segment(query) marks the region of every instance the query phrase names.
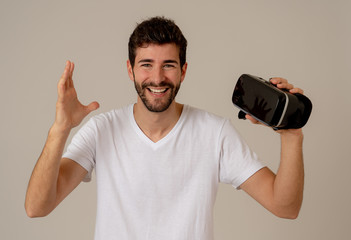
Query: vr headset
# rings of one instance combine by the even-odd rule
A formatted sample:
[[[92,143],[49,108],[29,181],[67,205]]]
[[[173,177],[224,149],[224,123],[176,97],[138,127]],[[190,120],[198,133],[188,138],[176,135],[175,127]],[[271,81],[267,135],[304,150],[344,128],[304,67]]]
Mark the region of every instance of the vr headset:
[[[233,94],[232,99],[233,104],[240,109],[238,116],[241,119],[245,119],[245,115],[248,114],[264,124],[270,126],[275,130],[284,129],[295,129],[302,128],[307,122],[312,110],[312,103],[307,97],[301,94],[292,94],[285,90],[280,89],[268,81],[263,79],[262,78],[247,74],[242,74],[237,81]]]

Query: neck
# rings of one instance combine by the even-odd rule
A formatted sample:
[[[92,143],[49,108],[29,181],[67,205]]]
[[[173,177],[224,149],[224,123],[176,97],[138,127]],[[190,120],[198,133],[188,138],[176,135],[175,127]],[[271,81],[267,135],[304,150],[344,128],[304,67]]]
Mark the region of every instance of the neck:
[[[183,105],[175,102],[175,101],[170,105],[168,109],[162,112],[152,112],[148,110],[139,98],[133,109],[135,121],[146,136],[154,142],[156,142],[160,140],[168,134],[176,124],[179,119],[183,109]]]

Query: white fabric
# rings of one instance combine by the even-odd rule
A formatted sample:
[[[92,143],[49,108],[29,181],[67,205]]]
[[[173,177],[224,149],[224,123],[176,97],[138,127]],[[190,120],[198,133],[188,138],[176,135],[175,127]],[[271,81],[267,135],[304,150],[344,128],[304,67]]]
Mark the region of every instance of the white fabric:
[[[64,156],[77,162],[88,171],[85,181],[89,181],[93,169],[95,168],[97,185],[97,214],[95,236],[96,240],[124,239],[161,240],[213,240],[213,210],[219,181],[230,184],[237,188],[250,176],[263,167],[255,155],[243,141],[229,121],[198,109],[185,105],[181,117],[169,134],[156,143],[147,138],[137,125],[133,116],[133,104],[126,107],[93,117],[74,137]]]

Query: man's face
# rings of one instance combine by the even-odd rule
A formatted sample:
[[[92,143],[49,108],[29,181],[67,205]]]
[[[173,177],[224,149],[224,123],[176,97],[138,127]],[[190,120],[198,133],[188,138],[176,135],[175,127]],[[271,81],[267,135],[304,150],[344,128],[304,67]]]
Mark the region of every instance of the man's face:
[[[141,101],[149,111],[156,112],[162,112],[168,109],[168,108],[174,101],[182,81],[184,80],[187,64],[184,64],[182,69],[180,66],[179,53],[179,48],[174,44],[164,44],[160,45],[150,44],[145,47],[141,47],[136,50],[136,54],[134,67],[132,68],[128,60],[128,70],[129,76],[134,82],[135,87]]]

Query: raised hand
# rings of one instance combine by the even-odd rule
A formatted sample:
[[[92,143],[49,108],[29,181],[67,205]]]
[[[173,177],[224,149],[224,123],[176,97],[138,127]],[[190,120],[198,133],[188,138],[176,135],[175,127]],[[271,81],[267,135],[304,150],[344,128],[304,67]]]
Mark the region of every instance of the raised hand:
[[[294,87],[293,85],[289,83],[286,79],[277,77],[270,79],[270,82],[278,87],[278,88],[287,90],[291,93],[294,94],[298,93],[302,94],[304,93],[302,89]],[[295,133],[296,132],[301,132],[301,130],[297,129],[283,129],[285,130],[281,130],[275,131],[279,133],[291,132]],[[260,122],[255,119],[251,116],[247,114],[245,117],[247,119],[251,121],[252,123],[257,124],[261,124]]]
[[[64,71],[58,83],[58,99],[56,105],[56,116],[54,124],[50,129],[46,143],[40,156],[35,166],[29,182],[26,197],[25,207],[28,216],[33,217],[45,216],[51,212],[83,179],[87,172],[83,167],[67,158],[62,158],[62,154],[71,129],[80,124],[84,117],[100,106],[97,102],[93,102],[86,106],[81,104],[77,97],[72,78],[74,69],[74,63],[67,61]]]
[[[73,128],[79,125],[81,122],[90,112],[99,108],[99,104],[97,102],[93,102],[86,106],[82,104],[78,99],[76,91],[72,79],[75,66],[73,62],[67,61],[64,71],[58,83],[57,90],[58,88],[58,97],[56,105],[56,116],[54,125],[61,130],[65,131],[69,131]]]

